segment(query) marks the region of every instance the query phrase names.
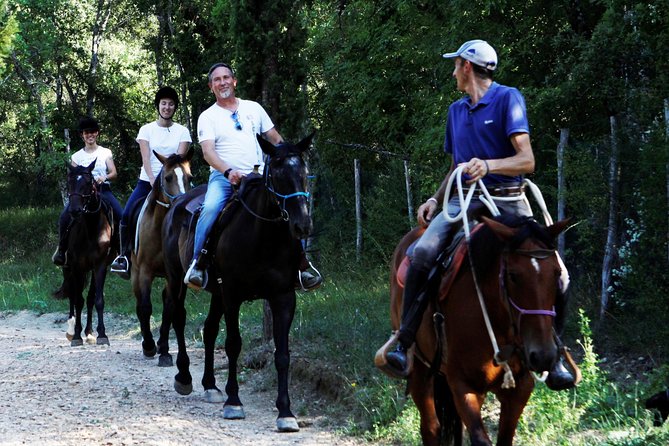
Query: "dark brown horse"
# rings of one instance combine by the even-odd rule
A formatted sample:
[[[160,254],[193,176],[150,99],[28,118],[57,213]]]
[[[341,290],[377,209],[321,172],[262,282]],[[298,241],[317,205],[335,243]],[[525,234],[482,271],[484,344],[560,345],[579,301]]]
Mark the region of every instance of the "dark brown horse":
[[[152,357],[159,353],[159,366],[168,367],[174,363],[170,354],[168,342],[171,317],[171,308],[169,303],[165,303],[165,292],[163,292],[163,306],[162,321],[157,349],[151,330],[150,321],[152,313],[151,290],[154,277],[165,277],[162,247],[162,226],[163,220],[174,200],[191,189],[191,178],[190,161],[193,155],[192,147],[184,156],[176,154],[165,157],[153,151],[163,166],[152,187],[151,191],[144,202],[133,214],[133,222],[138,222],[135,226],[136,242],[133,246],[131,257],[131,278],[133,291],[137,300],[136,311],[143,339],[142,348],[145,356]]]
[[[63,268],[63,282],[59,290],[54,293],[57,297],[69,297],[69,307],[70,325],[73,325],[73,331],[68,330],[68,338],[73,346],[83,345],[81,316],[84,303],[83,292],[88,274],[90,273],[90,283],[86,301],[87,311],[87,322],[84,332],[86,336],[92,336],[92,310],[94,305],[97,312],[97,344],[110,344],[105,329],[103,316],[104,304],[104,287],[108,266],[114,257],[115,252],[111,242],[112,234],[112,225],[105,209],[106,205],[102,199],[92,173],[95,164],[95,160],[91,165],[74,167],[68,163],[68,174],[67,183],[69,202],[66,211],[70,213],[72,221],[69,231],[67,252],[69,261]]]
[[[229,362],[225,404],[223,415],[225,419],[239,419],[245,416],[239,393],[237,372],[242,343],[239,324],[240,305],[246,300],[267,299],[272,312],[276,370],[278,375],[278,388],[276,404],[278,410],[277,427],[279,431],[298,431],[299,427],[290,407],[288,379],[290,361],[289,348],[289,333],[296,305],[294,286],[301,254],[300,240],[308,236],[313,225],[308,211],[307,170],[302,156],[311,144],[311,135],[296,145],[287,143],[276,147],[261,138],[257,138],[263,151],[267,155],[263,176],[252,174],[248,176],[234,199],[224,211],[225,227],[221,232],[214,228],[208,245],[213,254],[207,289],[212,294],[209,312],[204,324],[203,337],[205,348],[204,374],[202,380],[207,400],[211,402],[224,402],[222,392],[217,388],[214,373],[214,348],[221,318],[225,317],[226,330],[225,349]],[[181,394],[190,394],[193,388],[184,336],[186,315],[184,305],[186,287],[183,282],[185,271],[192,257],[194,216],[189,212],[188,204],[203,191],[196,188],[177,200],[166,216],[163,225],[163,251],[165,258],[168,300],[173,303],[174,311],[172,321],[179,348],[177,359],[178,372],[174,381],[175,390]]]
[[[548,371],[558,358],[558,350],[553,333],[554,307],[558,290],[558,281],[561,271],[554,245],[555,237],[568,226],[566,220],[546,227],[527,217],[501,216],[494,219],[483,217],[484,223],[472,234],[469,246],[472,257],[468,256],[466,245],[461,248],[462,265],[459,270],[442,275],[437,302],[432,301],[417,335],[412,370],[408,378],[408,389],[421,415],[421,434],[424,445],[461,444],[463,422],[469,433],[472,445],[492,445],[482,421],[481,410],[487,392],[494,392],[501,404],[497,445],[512,445],[518,421],[534,387],[532,372]],[[423,230],[414,229],[403,238],[395,251],[391,267],[391,317],[393,329],[399,329],[403,289],[398,283],[397,276],[409,245],[419,237]],[[495,361],[494,349],[477,293],[476,279],[500,354]],[[440,313],[445,319],[443,327],[433,324],[433,313]],[[383,355],[389,343],[377,353],[376,362],[380,367]],[[442,358],[432,369],[433,358]],[[505,374],[504,363],[513,377]],[[441,339],[445,344],[438,352]],[[469,260],[473,261],[474,275]]]

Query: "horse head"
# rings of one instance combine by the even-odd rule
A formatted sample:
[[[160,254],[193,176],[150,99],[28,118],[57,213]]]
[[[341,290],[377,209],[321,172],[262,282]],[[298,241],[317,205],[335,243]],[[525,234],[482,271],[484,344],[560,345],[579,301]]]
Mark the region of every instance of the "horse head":
[[[275,197],[284,215],[288,220],[291,233],[295,238],[304,239],[311,233],[312,223],[308,207],[309,192],[307,192],[307,168],[302,154],[309,149],[314,134],[312,133],[297,144],[285,143],[276,146],[258,136],[260,147],[267,156],[264,173],[268,189]]]
[[[556,237],[568,226],[569,220],[563,220],[547,227],[541,225],[531,218],[518,218],[514,221],[498,219],[494,220],[483,217],[484,223],[502,243],[498,258],[499,262],[498,286],[501,299],[510,320],[517,343],[521,344],[522,352],[527,366],[533,371],[540,372],[549,370],[558,358],[558,350],[553,334],[553,323],[561,270],[555,246]]]
[[[184,194],[191,189],[191,183],[192,177],[190,164],[194,151],[192,146],[185,155],[175,154],[166,157],[158,153],[154,150],[154,154],[163,166],[159,175],[159,185],[163,193],[170,203],[177,197]]]
[[[68,207],[68,211],[73,217],[77,218],[86,212],[92,212],[96,210],[90,208],[92,203],[99,203],[98,190],[92,173],[96,163],[95,159],[89,166],[73,166],[69,163],[65,163],[68,169],[68,176],[67,183],[69,202]]]

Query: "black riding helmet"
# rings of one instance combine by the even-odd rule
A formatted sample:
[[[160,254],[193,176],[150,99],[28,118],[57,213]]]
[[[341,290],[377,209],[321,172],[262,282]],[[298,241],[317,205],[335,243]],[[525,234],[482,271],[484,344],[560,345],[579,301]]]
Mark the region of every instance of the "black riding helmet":
[[[154,102],[154,106],[158,109],[160,101],[163,99],[171,99],[174,103],[176,109],[179,104],[179,98],[177,92],[171,87],[162,87],[156,92]]]
[[[100,127],[97,120],[91,117],[87,116],[80,118],[78,128],[79,132],[81,133],[85,131],[100,131]]]

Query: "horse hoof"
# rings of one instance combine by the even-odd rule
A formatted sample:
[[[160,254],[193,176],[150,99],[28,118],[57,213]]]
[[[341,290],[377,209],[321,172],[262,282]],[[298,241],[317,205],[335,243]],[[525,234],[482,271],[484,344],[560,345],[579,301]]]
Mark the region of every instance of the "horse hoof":
[[[173,365],[173,360],[172,355],[168,354],[164,355],[160,355],[159,357],[158,366],[161,367],[172,367]]]
[[[68,341],[72,341],[74,337],[74,335],[70,333],[66,333],[66,338]]]
[[[92,334],[87,334],[85,338],[85,342],[92,345],[96,344],[96,340],[95,336],[91,335]]]
[[[174,382],[174,387],[175,391],[181,395],[188,395],[192,393],[193,388],[192,383],[190,384],[183,384],[176,380]]]
[[[148,358],[152,358],[156,355],[157,351],[158,350],[154,347],[153,349],[148,349],[150,350],[143,349],[143,355]]]
[[[99,345],[110,345],[109,339],[106,337],[98,337],[96,341],[96,344]]]
[[[277,420],[277,428],[279,432],[297,432],[300,430],[299,426],[295,417],[278,417]]]
[[[79,346],[83,346],[83,339],[79,338],[80,339],[72,339],[71,342],[71,346],[74,347]]]
[[[213,389],[209,389],[205,390],[205,401],[209,403],[222,403],[226,400],[225,399],[222,392],[219,389],[215,388]]]
[[[245,419],[245,415],[244,411],[243,406],[238,406],[226,405],[224,408],[223,415],[224,419],[232,420],[239,419]]]

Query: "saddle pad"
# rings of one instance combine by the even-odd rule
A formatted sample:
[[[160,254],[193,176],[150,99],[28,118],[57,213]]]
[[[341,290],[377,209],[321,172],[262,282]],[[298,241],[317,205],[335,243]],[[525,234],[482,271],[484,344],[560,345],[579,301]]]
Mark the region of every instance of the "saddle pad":
[[[186,211],[193,215],[199,210],[204,200],[207,188],[206,185],[203,185],[191,190],[192,192],[192,197],[185,206]]]

